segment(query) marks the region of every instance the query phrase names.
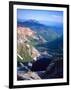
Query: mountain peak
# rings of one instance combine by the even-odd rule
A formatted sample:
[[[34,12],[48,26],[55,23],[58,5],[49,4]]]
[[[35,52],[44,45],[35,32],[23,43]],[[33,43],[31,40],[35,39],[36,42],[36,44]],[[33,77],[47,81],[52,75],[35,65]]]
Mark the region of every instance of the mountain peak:
[[[35,23],[39,23],[40,22],[34,19],[29,19],[31,20],[26,20],[25,22]]]

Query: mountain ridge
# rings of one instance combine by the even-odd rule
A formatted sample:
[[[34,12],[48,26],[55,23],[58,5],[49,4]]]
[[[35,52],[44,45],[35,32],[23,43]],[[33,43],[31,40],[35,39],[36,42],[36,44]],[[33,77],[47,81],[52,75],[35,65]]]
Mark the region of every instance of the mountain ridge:
[[[46,41],[50,41],[56,39],[58,36],[59,38],[60,33],[59,35],[56,31],[52,30],[56,28],[55,27],[53,28],[50,27],[40,23],[39,21],[33,20],[29,20],[22,22],[18,21],[17,24],[19,26],[24,27],[28,27],[34,31],[38,32],[36,33],[41,35],[46,39],[48,40]],[[58,30],[57,28],[56,30]]]

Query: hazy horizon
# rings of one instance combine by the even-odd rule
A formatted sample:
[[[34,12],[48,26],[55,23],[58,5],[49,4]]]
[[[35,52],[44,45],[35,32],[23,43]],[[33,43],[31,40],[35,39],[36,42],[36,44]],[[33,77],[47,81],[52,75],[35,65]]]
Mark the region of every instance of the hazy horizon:
[[[63,24],[63,11],[58,11],[44,10],[32,10],[28,9],[30,10],[26,9],[17,9],[17,21],[22,21],[31,20],[35,20],[42,24],[48,25],[51,26],[59,26],[57,25],[62,26]]]

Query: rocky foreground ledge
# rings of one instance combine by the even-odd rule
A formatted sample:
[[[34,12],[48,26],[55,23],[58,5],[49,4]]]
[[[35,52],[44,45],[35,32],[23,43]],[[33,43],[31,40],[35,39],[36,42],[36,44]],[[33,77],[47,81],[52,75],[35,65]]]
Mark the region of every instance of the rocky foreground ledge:
[[[28,71],[27,73],[23,73],[22,71],[22,73],[18,73],[18,80],[21,80],[19,79],[24,80],[32,80],[33,79],[34,80],[41,79],[36,72]]]

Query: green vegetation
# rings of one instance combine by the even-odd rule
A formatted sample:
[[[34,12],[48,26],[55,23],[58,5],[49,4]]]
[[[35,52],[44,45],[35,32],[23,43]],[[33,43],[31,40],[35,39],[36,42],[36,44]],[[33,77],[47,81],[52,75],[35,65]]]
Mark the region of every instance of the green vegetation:
[[[18,47],[18,53],[23,59],[22,61],[18,56],[17,60],[19,61],[26,62],[32,61],[31,53],[28,51],[32,51],[25,45],[27,44],[22,44],[24,45],[20,44]]]
[[[29,43],[30,45],[35,46],[37,43],[37,41],[31,37],[29,37],[30,42]]]

